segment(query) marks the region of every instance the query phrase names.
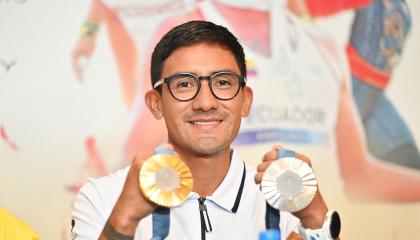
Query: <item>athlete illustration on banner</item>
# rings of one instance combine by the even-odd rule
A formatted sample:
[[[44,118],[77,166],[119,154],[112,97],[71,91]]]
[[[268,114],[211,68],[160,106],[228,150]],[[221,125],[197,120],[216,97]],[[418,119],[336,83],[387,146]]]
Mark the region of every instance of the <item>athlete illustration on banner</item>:
[[[365,116],[360,118],[363,106],[358,93],[352,93],[343,65],[348,64],[342,55],[342,51],[330,37],[318,31],[317,26],[307,24],[298,17],[306,7],[311,14],[320,6],[319,2],[307,0],[281,1],[270,0],[260,1],[248,0],[244,1],[222,0],[217,1],[171,0],[149,1],[93,0],[89,12],[82,29],[82,34],[73,51],[73,67],[78,79],[84,81],[79,62],[85,58],[89,58],[94,50],[97,32],[102,22],[106,24],[117,65],[122,92],[127,108],[133,115],[132,127],[123,150],[123,161],[128,161],[134,153],[151,149],[166,140],[164,122],[156,122],[143,105],[143,93],[150,88],[149,67],[147,63],[155,42],[173,26],[194,19],[203,19],[227,26],[241,39],[247,56],[248,78],[247,83],[255,89],[255,102],[250,117],[243,122],[236,145],[245,148],[258,144],[271,143],[328,144],[336,140],[340,171],[345,183],[346,189],[352,195],[387,201],[420,201],[420,174],[410,169],[412,165],[405,167],[395,167],[393,161],[375,153],[372,149],[372,144],[376,141],[367,126],[373,124],[373,120]],[[368,4],[378,10],[377,2],[348,0],[338,8],[327,11],[331,13],[347,8],[359,7]],[[381,88],[377,99],[386,99]],[[372,24],[382,24],[382,18],[376,18]],[[356,15],[355,24],[359,21],[362,15]],[[388,28],[396,27],[391,23],[387,23]],[[387,46],[390,39],[383,42]],[[89,144],[86,151],[91,152]]]
[[[360,118],[361,118],[366,136],[367,145],[370,153],[380,160],[420,170],[420,157],[418,149],[411,132],[398,111],[388,99],[385,92],[391,79],[393,71],[400,60],[404,45],[411,28],[411,16],[406,2],[399,0],[382,0],[364,1],[353,1],[364,6],[357,9],[355,19],[352,26],[350,40],[346,50],[351,72],[353,94]],[[321,3],[319,1],[307,0],[307,14],[316,17],[328,16],[350,6],[341,7],[333,4]],[[305,15],[304,11],[300,11],[300,15]]]
[[[326,1],[306,0],[294,5],[290,8],[297,15],[305,17],[324,17],[347,9],[356,8],[349,41],[346,50],[351,75],[352,95],[356,109],[356,114],[349,112],[346,107],[341,108],[337,125],[337,135],[336,139],[342,175],[346,182],[347,190],[357,196],[372,196],[381,200],[400,201],[408,201],[417,200],[420,193],[420,188],[412,184],[410,180],[412,176],[419,175],[420,163],[420,157],[417,145],[408,127],[394,106],[388,99],[385,91],[392,77],[392,73],[400,59],[405,42],[411,27],[411,19],[409,10],[405,1],[399,0],[384,0]],[[383,184],[389,170],[389,179],[395,179],[398,183],[387,181],[386,188]],[[395,192],[386,190],[391,187],[401,186],[401,190]],[[374,194],[369,194],[371,188],[384,188],[379,190]],[[406,173],[399,179],[395,174],[402,171]],[[354,105],[349,102],[343,104]]]

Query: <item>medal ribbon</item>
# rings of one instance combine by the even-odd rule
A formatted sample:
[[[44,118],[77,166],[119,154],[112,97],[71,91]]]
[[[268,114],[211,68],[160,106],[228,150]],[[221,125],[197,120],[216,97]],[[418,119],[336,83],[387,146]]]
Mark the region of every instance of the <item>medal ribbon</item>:
[[[279,210],[272,207],[267,203],[266,204],[266,216],[265,214],[266,229],[275,229],[280,230],[279,228],[280,218],[280,214]],[[297,157],[295,152],[290,150],[284,149],[280,149],[278,150],[277,151],[277,158],[292,157],[296,158]]]
[[[169,233],[170,219],[169,212],[170,214],[170,209],[166,207],[160,206],[158,206],[154,211],[152,214],[152,225],[153,231],[152,240],[161,240],[165,239],[168,235]],[[174,151],[160,146],[157,148],[155,148],[155,153],[158,154],[167,154],[174,155]]]

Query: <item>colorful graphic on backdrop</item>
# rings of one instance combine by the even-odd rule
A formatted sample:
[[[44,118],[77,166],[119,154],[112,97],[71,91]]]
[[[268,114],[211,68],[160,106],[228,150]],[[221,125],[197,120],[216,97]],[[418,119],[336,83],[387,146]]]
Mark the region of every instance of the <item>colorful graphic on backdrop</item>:
[[[182,1],[167,1],[156,3],[109,1],[93,1],[89,14],[85,22],[106,22],[120,75],[123,93],[128,107],[132,106],[133,124],[124,148],[122,161],[127,161],[135,152],[148,150],[164,141],[166,136],[162,122],[156,122],[143,104],[142,95],[150,88],[149,67],[148,60],[155,40],[176,24],[194,19],[206,19],[229,27],[244,43],[249,66],[248,84],[254,88],[255,100],[250,118],[245,119],[235,144],[249,148],[255,145],[280,143],[318,145],[330,145],[335,141],[337,145],[340,170],[348,192],[358,197],[390,201],[412,201],[420,199],[420,195],[415,191],[394,197],[402,186],[414,190],[420,178],[406,173],[403,169],[371,164],[370,154],[379,160],[416,168],[420,161],[416,145],[408,129],[392,105],[387,103],[385,112],[396,117],[384,119],[393,126],[378,132],[375,127],[377,117],[373,116],[379,106],[372,93],[365,93],[366,97],[360,96],[354,70],[354,54],[348,53],[352,73],[353,97],[346,82],[350,78],[344,71],[346,63],[333,39],[317,30],[316,25],[303,22],[284,9],[288,7],[297,16],[327,16],[349,8],[357,7],[349,46],[356,45],[353,40],[365,35],[370,28],[381,29],[386,26],[382,34],[372,35],[368,43],[381,46],[387,50],[371,50],[380,58],[386,51],[387,59],[394,59],[400,54],[410,23],[406,4],[401,1],[351,1],[342,7],[314,1],[292,1],[288,3],[264,1],[257,3],[253,2],[205,1],[198,2]],[[95,42],[94,36],[81,36],[73,52],[73,61],[77,62],[82,57],[92,54]],[[377,187],[376,181],[389,181],[389,176],[395,176],[395,187]],[[166,3],[173,11],[143,13],[140,9],[161,9]],[[385,134],[398,124],[402,136],[390,135],[385,138]],[[369,119],[360,110],[361,106],[366,106],[366,100],[373,105],[369,111]],[[376,18],[370,18],[370,24],[366,24],[366,14],[379,14]],[[137,52],[126,57],[128,48]],[[385,142],[395,142],[400,139],[398,147]],[[365,169],[377,172],[374,177]],[[387,100],[380,92],[378,98]],[[355,101],[358,112],[353,111]],[[352,147],[348,147],[349,140],[353,142]],[[252,16],[253,22],[245,21]],[[75,70],[80,77],[80,68]],[[392,50],[392,42],[397,49]],[[407,186],[406,181],[413,182]],[[402,143],[404,136],[407,141]],[[398,37],[398,42],[392,36]],[[360,170],[354,171],[357,166]]]

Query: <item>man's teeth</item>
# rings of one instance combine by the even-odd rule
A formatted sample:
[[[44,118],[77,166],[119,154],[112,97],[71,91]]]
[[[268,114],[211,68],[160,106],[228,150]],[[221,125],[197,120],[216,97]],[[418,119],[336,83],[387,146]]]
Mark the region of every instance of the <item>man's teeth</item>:
[[[211,121],[209,122],[193,122],[194,125],[213,125],[219,122],[217,121]]]

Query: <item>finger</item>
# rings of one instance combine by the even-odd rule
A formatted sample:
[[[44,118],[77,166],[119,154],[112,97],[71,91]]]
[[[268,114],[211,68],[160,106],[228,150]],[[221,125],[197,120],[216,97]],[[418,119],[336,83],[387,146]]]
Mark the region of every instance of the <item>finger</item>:
[[[301,160],[305,162],[311,167],[312,167],[312,164],[310,158],[305,155],[298,153],[296,153],[296,157]]]
[[[296,156],[296,158],[297,158],[305,162],[310,166],[312,167],[310,158],[305,155],[301,154],[297,152],[294,152]],[[276,149],[276,157],[278,157],[277,155],[277,151],[282,150],[280,149],[285,149],[280,145],[275,145],[274,144],[273,149]],[[281,146],[280,147],[280,148],[277,147]]]
[[[282,149],[284,149],[283,145],[279,144],[276,144],[272,146],[272,150],[264,155],[263,160],[264,161],[270,161],[278,159],[277,152]]]
[[[282,144],[276,144],[272,146],[272,150],[279,150],[284,148]]]
[[[132,162],[132,168],[136,170],[136,171],[140,171],[141,168],[146,161],[154,155],[155,155],[154,152],[140,152],[142,153],[137,153]]]
[[[272,162],[273,161],[266,161],[261,163],[257,166],[257,170],[258,174],[260,172],[265,172],[265,171]]]
[[[254,180],[256,184],[260,184],[262,180],[263,174],[264,173],[260,172],[256,174],[255,173]]]
[[[299,234],[295,232],[292,231],[288,237],[287,240],[303,240],[303,237]]]
[[[277,158],[277,150],[273,149],[269,152],[268,152],[264,155],[262,160],[263,162],[276,160]]]

